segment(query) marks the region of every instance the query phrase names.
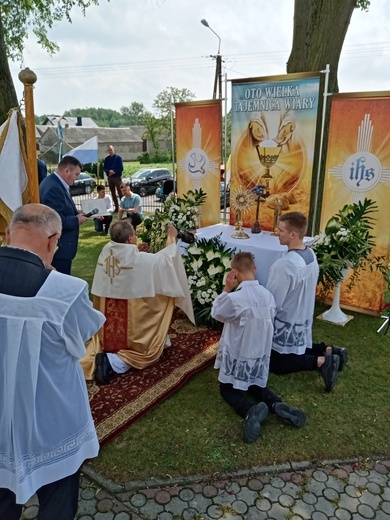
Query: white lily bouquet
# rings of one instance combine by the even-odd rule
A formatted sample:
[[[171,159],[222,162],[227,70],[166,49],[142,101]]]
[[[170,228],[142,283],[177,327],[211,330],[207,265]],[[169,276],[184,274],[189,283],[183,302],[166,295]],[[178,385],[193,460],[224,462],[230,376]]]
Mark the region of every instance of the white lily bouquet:
[[[193,191],[191,190],[181,197],[177,197],[176,200],[172,198],[167,200],[164,205],[164,210],[168,215],[169,220],[173,223],[178,230],[188,231],[189,230],[193,230],[199,227],[199,216],[200,206],[204,203],[206,196],[202,189]]]
[[[157,209],[153,215],[145,218],[136,235],[143,241],[148,243],[150,252],[154,253],[160,250],[165,246],[166,238],[166,230],[168,223],[172,223],[180,232],[184,232],[198,228],[200,207],[204,202],[206,198],[206,194],[201,190],[190,191],[182,197],[175,197],[169,198],[165,201],[161,210]]]
[[[216,323],[211,316],[211,308],[214,300],[222,290],[224,285],[227,273],[231,270],[231,259],[235,252],[235,249],[229,249],[222,243],[219,235],[208,240],[204,239],[200,239],[187,247],[187,255],[183,259],[186,271],[197,325],[215,325]]]

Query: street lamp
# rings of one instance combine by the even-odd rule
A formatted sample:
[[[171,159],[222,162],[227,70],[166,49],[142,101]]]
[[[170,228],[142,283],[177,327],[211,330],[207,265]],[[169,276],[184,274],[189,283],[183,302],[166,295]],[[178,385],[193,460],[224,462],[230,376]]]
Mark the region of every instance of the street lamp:
[[[203,19],[202,18],[201,22],[204,26],[210,29],[217,37],[219,41],[217,56],[211,56],[216,59],[216,69],[214,85],[213,94],[213,99],[216,99],[217,95],[217,86],[219,91],[219,98],[222,99],[222,58],[220,52],[221,43],[221,39],[219,35],[211,28],[207,20]]]

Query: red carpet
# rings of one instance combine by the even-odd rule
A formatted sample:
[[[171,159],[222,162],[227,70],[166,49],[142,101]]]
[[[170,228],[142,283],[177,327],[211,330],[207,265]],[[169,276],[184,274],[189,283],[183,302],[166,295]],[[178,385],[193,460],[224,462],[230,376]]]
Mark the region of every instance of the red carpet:
[[[194,327],[181,311],[175,311],[169,333],[172,345],[164,350],[163,355],[157,363],[142,370],[132,369],[125,374],[115,376],[111,384],[102,387],[93,382],[88,386],[91,408],[101,446],[114,439],[134,422],[152,409],[181,387],[191,375],[203,369],[213,361],[216,353],[221,331],[203,327]]]

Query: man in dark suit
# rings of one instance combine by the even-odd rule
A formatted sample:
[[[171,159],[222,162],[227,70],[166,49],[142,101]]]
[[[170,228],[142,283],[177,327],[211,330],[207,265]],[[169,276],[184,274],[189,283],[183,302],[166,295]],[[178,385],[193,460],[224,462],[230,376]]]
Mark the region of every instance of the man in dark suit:
[[[44,161],[38,158],[37,159],[38,181],[39,185],[43,180],[43,179],[47,177],[48,172],[47,171],[47,167]],[[36,147],[37,153],[40,149],[39,145],[37,142],[36,144]]]
[[[56,270],[65,274],[71,274],[71,269],[72,261],[77,253],[79,230],[79,225],[88,220],[84,212],[79,212],[76,207],[70,195],[69,188],[78,177],[82,169],[82,165],[77,158],[70,156],[64,156],[60,162],[57,169],[53,174],[46,177],[40,185],[40,202],[55,210],[60,215],[62,223],[62,236],[53,260],[52,265]]]
[[[84,342],[99,330],[104,321],[104,316],[93,309],[89,299],[87,283],[77,278],[66,276],[51,269],[52,258],[61,233],[61,219],[55,211],[41,204],[28,204],[16,210],[6,231],[7,247],[0,247],[0,392],[0,407],[1,411],[0,434],[0,519],[5,520],[19,520],[23,505],[36,492],[39,503],[39,519],[73,520],[77,511],[80,467],[86,459],[96,456],[99,448],[88,401],[87,391],[79,360],[85,353]]]

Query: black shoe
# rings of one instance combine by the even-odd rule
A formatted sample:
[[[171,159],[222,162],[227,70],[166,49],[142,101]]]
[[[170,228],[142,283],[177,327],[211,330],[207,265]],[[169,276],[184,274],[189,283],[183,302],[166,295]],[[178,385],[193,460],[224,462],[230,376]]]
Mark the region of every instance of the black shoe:
[[[337,381],[337,374],[339,366],[340,360],[339,356],[333,354],[331,355],[325,355],[325,360],[322,366],[318,368],[319,371],[324,381],[325,385],[325,392],[331,392],[335,385]]]
[[[332,354],[337,355],[339,358],[339,366],[338,370],[339,372],[343,371],[348,361],[348,350],[345,348],[337,346],[332,346]]]
[[[261,428],[261,422],[265,419],[268,414],[268,409],[267,405],[263,401],[251,407],[245,419],[244,432],[244,443],[252,443],[256,441],[260,434]]]
[[[113,372],[112,368],[109,362],[107,354],[104,352],[96,354],[95,358],[96,366],[95,378],[96,382],[102,385],[106,385],[110,383],[110,377]]]
[[[280,402],[276,402],[273,407],[273,409],[276,415],[286,420],[296,427],[299,428],[303,427],[307,421],[307,416],[305,412],[299,409],[294,408],[284,403]]]

